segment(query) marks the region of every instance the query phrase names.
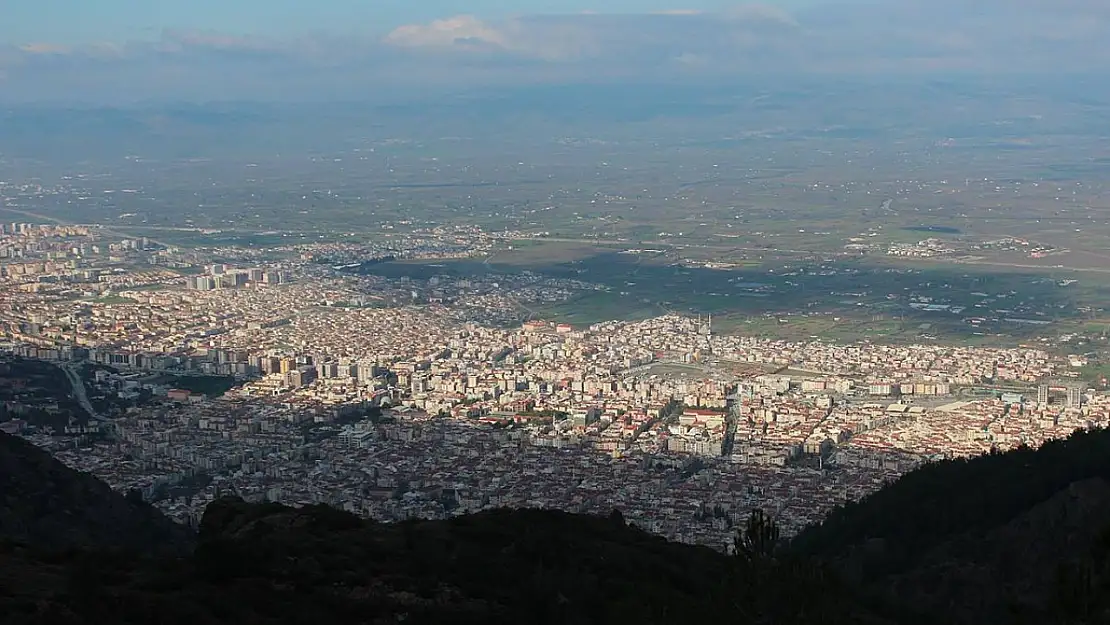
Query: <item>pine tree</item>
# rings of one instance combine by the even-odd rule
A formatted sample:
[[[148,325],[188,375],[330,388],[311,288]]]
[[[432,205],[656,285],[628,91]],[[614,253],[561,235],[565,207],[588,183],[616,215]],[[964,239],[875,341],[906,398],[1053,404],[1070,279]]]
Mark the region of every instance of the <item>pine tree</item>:
[[[760,508],[752,511],[743,529],[739,530],[734,541],[735,551],[737,556],[749,562],[773,559],[780,542],[780,531],[775,521]]]

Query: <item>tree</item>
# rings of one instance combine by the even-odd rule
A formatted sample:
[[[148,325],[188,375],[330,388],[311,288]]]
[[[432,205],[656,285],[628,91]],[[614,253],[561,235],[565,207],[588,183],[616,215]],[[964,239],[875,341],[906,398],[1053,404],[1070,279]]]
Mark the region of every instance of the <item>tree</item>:
[[[1057,571],[1055,595],[1055,605],[1063,623],[1081,625],[1107,622],[1110,618],[1110,554],[1110,525],[1099,534],[1086,557],[1078,561],[1061,564]]]
[[[744,527],[739,530],[734,541],[735,552],[737,556],[749,562],[773,559],[779,545],[780,531],[775,521],[760,508],[752,511]]]

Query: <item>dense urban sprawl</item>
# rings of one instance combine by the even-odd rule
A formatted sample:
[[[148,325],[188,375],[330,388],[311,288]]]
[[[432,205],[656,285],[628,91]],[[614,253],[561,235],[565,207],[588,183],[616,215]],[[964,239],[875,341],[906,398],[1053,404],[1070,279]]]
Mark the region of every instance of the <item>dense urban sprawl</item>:
[[[0,239],[0,354],[56,363],[73,383],[72,395],[84,410],[61,429],[36,423],[17,394],[5,399],[0,426],[46,447],[71,466],[93,472],[120,490],[137,490],[177,520],[196,524],[205,505],[220,494],[297,504],[324,502],[378,519],[436,518],[498,506],[535,506],[601,513],[617,508],[633,523],[680,540],[724,547],[735,523],[757,506],[774,512],[788,532],[820,519],[831,506],[864,496],[922,462],[1041,443],[1110,421],[1110,396],[1087,391],[1071,374],[1083,358],[1061,358],[1040,350],[924,345],[837,344],[715,334],[709,320],[678,315],[576,326],[527,319],[530,305],[560,301],[601,285],[529,274],[491,278],[381,278],[347,271],[373,259],[481,257],[497,236],[470,227],[401,234],[377,246],[301,245],[258,251],[233,248],[186,251],[147,240],[119,238],[97,226],[5,224]],[[229,376],[237,381],[226,393],[207,393],[180,388],[190,376]]]

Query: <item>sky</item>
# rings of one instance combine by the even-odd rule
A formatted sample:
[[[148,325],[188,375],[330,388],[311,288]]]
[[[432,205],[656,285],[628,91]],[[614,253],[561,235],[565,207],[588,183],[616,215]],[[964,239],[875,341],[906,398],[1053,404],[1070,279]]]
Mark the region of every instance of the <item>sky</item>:
[[[700,0],[689,6],[670,0],[6,0],[0,13],[0,42],[22,45],[36,43],[68,44],[114,42],[157,37],[164,30],[200,30],[242,34],[273,35],[294,35],[306,31],[359,32],[367,34],[386,32],[400,26],[468,13],[487,20],[517,15],[568,14],[588,12],[633,14],[688,9],[711,11],[722,10],[734,4],[724,0]],[[773,0],[766,4],[784,6],[804,6],[808,0]]]
[[[559,0],[153,0],[0,0],[0,102],[264,99],[268,100],[356,98],[391,90],[630,81],[737,81],[757,75],[819,74],[841,76],[1110,72],[1110,0],[764,0],[758,4],[723,0]]]

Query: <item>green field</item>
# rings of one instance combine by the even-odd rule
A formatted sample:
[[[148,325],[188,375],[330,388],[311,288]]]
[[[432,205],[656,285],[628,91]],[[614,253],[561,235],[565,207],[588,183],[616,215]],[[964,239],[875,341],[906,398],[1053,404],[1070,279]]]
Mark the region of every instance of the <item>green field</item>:
[[[801,339],[818,338],[831,341],[871,340],[881,342],[955,341],[966,344],[999,345],[1030,343],[1044,336],[1105,331],[1107,326],[1092,319],[1110,297],[1107,276],[1085,275],[1080,282],[1063,286],[1062,272],[1011,267],[1000,270],[938,262],[915,263],[883,256],[834,259],[806,258],[768,253],[760,261],[734,259],[693,248],[661,245],[662,253],[622,254],[617,244],[600,245],[569,241],[529,241],[498,252],[484,260],[416,261],[381,263],[364,269],[375,275],[425,280],[434,276],[510,278],[523,270],[551,278],[573,279],[606,287],[606,291],[587,291],[559,304],[529,305],[520,314],[583,326],[611,319],[641,319],[667,313],[715,315],[715,327],[718,331]],[[726,270],[697,266],[707,258],[736,264]],[[985,319],[971,324],[972,317]]]
[[[584,291],[568,302],[534,307],[535,313],[580,325],[611,318],[635,319],[664,312],[714,314],[722,331],[829,340],[926,341],[1020,344],[1070,333],[1105,333],[1096,321],[1110,315],[1110,209],[1104,139],[1106,107],[1072,91],[979,84],[853,84],[836,78],[798,90],[797,86],[668,88],[665,95],[648,87],[552,89],[541,97],[437,100],[433,109],[337,107],[327,116],[295,111],[262,115],[253,126],[168,136],[205,138],[197,142],[146,137],[140,161],[105,158],[103,174],[59,184],[59,195],[48,202],[18,195],[2,209],[23,220],[30,206],[52,220],[101,223],[113,231],[203,249],[207,263],[219,246],[257,251],[327,241],[399,244],[404,232],[451,242],[453,226],[522,234],[524,240],[498,242],[488,257],[456,261],[383,263],[367,271],[386,277],[514,276],[524,271],[603,285],[608,291]],[[123,143],[88,140],[66,131],[52,143],[29,141],[21,149],[61,156],[26,161],[7,176],[73,179],[72,165],[48,163],[84,150],[115,152]],[[889,246],[939,238],[956,249],[946,258],[893,258]],[[618,254],[630,248],[663,250],[655,255]],[[1053,248],[1047,257],[1030,253],[1036,247]],[[1029,245],[997,244],[1013,237]],[[733,267],[706,269],[706,261]]]
[[[239,384],[235,378],[227,376],[162,376],[156,382],[170,387],[189,391],[195,393],[200,393],[210,397],[218,397]]]
[[[622,295],[618,293],[589,293],[565,302],[545,307],[535,308],[538,317],[549,320],[581,327],[615,319],[630,320],[641,320],[665,314],[667,311],[658,305],[630,295]]]

